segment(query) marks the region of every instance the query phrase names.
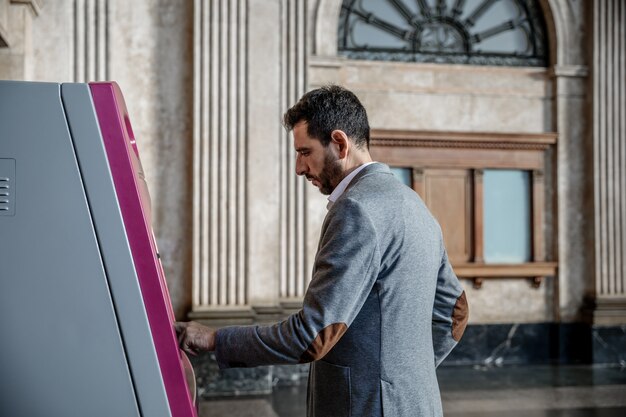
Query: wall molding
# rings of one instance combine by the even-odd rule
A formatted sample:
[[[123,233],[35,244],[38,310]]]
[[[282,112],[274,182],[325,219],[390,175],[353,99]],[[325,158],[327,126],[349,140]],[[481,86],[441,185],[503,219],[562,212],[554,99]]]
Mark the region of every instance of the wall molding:
[[[528,134],[490,132],[452,132],[430,131],[413,131],[391,130],[373,129],[371,133],[371,146],[412,147],[491,149],[516,150],[546,150],[557,143],[558,134],[554,133]]]
[[[34,17],[38,16],[41,12],[42,4],[42,0],[10,0],[11,4],[14,5],[22,5],[27,6]]]

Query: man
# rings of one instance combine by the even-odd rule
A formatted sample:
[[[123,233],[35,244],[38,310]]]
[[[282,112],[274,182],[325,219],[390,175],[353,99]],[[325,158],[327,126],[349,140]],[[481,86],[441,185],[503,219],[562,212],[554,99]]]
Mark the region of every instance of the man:
[[[442,410],[435,369],[458,342],[467,323],[468,313],[465,294],[448,261],[439,226],[417,194],[396,179],[386,165],[372,162],[369,152],[369,128],[366,111],[353,93],[338,86],[328,86],[308,92],[284,116],[284,126],[293,131],[297,174],[303,175],[324,194],[329,194],[328,212],[323,224],[311,281],[304,298],[302,310],[280,323],[268,326],[228,327],[216,331],[195,323],[176,323],[182,348],[187,351],[214,350],[220,368],[311,362],[308,390],[308,415],[317,417],[352,416],[441,416]]]

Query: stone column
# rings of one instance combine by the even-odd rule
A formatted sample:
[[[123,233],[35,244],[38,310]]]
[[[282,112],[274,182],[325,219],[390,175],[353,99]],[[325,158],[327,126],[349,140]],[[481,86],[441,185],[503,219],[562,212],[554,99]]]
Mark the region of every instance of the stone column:
[[[109,72],[108,63],[109,59],[108,14],[108,0],[73,0],[73,9],[74,36],[73,41],[73,60],[74,82],[107,81]]]
[[[593,270],[592,248],[593,212],[590,204],[591,196],[590,174],[592,167],[591,152],[587,152],[587,143],[586,130],[591,122],[585,118],[588,104],[586,96],[589,73],[588,66],[576,62],[553,66],[552,72],[555,88],[555,127],[559,137],[555,156],[549,153],[547,159],[549,167],[546,171],[546,180],[556,183],[557,195],[548,195],[546,201],[546,214],[550,223],[555,216],[558,222],[557,233],[546,233],[546,250],[549,259],[559,259],[558,277],[554,287],[554,300],[553,317],[555,321],[570,322],[579,320],[587,282]]]
[[[283,132],[280,142],[281,169],[280,173],[281,181],[279,186],[280,210],[280,300],[288,307],[297,307],[303,297],[309,278],[306,241],[305,179],[295,175],[295,153],[290,133]],[[305,91],[306,87],[307,47],[307,0],[281,0],[281,25],[280,29],[281,47],[281,82],[280,109],[284,110],[296,103]]]
[[[591,296],[594,302],[593,319],[594,324],[607,325],[626,324],[626,61],[626,4],[621,0],[596,0],[593,6],[593,127],[595,239],[595,286],[591,290]]]
[[[194,162],[193,177],[194,183],[192,305],[195,312],[218,308],[227,308],[232,310],[245,309],[248,304],[246,259],[247,233],[246,209],[247,205],[246,187],[247,173],[246,165],[247,101],[247,23],[248,1],[196,0],[194,11]]]
[[[299,306],[310,274],[307,253],[304,180],[295,176],[295,155],[290,134],[280,127],[283,111],[296,102],[306,89],[307,48],[306,43],[307,1],[301,0],[196,0],[194,14],[194,143],[193,310],[191,318],[249,322],[262,316],[275,318]]]

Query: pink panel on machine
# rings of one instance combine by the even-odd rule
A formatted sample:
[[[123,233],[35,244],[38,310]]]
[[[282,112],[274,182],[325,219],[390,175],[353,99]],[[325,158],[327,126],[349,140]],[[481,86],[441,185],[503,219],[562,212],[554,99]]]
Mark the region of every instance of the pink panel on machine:
[[[123,97],[118,85],[112,81],[100,83],[90,83],[90,87],[122,215],[150,326],[170,408],[173,417],[197,417],[193,399],[188,386],[193,384],[193,377],[186,381],[186,373],[192,372],[190,363],[185,355],[178,347],[177,340],[173,327],[175,319],[151,224],[150,200],[144,180],[138,151]]]

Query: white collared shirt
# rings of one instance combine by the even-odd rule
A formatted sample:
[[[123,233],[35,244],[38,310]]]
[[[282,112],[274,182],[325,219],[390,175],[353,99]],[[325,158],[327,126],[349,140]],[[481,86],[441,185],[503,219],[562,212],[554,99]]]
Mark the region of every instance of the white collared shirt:
[[[377,162],[373,161],[371,162],[365,163],[356,168],[341,181],[329,196],[328,199],[327,210],[331,208],[336,201],[344,192],[354,177],[363,169],[367,166]]]

